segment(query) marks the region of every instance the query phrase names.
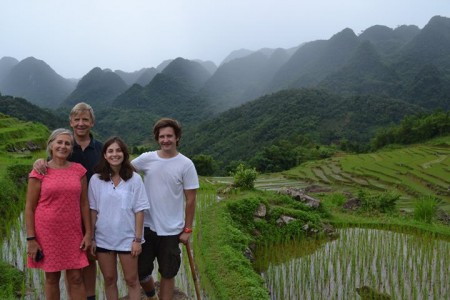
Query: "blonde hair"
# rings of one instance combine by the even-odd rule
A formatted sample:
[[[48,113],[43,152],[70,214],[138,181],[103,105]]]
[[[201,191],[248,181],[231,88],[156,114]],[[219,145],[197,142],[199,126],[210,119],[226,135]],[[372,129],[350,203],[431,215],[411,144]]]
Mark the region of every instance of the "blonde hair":
[[[54,157],[53,156],[51,145],[56,138],[60,135],[65,134],[70,136],[71,138],[71,144],[73,147],[74,143],[73,138],[74,140],[73,134],[70,130],[63,128],[58,128],[60,129],[55,129],[50,135],[47,141],[47,153],[50,158]]]
[[[93,123],[95,123],[95,117],[93,109],[89,104],[82,102],[80,102],[73,107],[69,115],[69,121],[70,121],[72,117],[82,112],[88,111],[89,112]]]

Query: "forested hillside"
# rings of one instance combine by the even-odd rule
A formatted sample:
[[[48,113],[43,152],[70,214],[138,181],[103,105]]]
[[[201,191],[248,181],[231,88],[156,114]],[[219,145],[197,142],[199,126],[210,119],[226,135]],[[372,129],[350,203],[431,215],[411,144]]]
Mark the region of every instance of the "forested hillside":
[[[15,97],[8,96],[4,96],[0,95],[0,113],[7,115],[12,116],[23,121],[30,121],[43,124],[52,129],[68,126],[68,116],[56,113],[47,109],[40,108],[40,107],[33,104],[24,99]]]
[[[323,90],[311,89],[300,89],[298,90],[288,90],[265,96],[224,113],[218,117],[191,127],[186,132],[186,137],[182,143],[182,148],[187,154],[194,155],[200,153],[210,155],[226,164],[236,160],[249,160],[266,147],[283,140],[289,142],[294,146],[306,142],[317,145],[335,143],[333,144],[350,143],[356,147],[360,144],[367,144],[378,128],[400,121],[404,115],[417,113],[424,110],[415,105],[399,100],[370,95],[362,96],[344,96]]]

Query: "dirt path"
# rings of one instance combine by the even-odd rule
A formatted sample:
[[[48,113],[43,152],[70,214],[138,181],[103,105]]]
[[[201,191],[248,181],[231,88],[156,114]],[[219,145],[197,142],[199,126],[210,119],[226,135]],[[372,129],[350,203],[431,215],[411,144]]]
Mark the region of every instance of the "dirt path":
[[[177,288],[175,287],[174,295],[173,300],[192,300],[186,294]],[[145,295],[142,290],[141,300],[145,300],[147,299]],[[158,291],[159,293],[159,282],[156,282],[157,293]],[[121,298],[119,299],[121,300],[126,300],[130,299],[126,296]]]

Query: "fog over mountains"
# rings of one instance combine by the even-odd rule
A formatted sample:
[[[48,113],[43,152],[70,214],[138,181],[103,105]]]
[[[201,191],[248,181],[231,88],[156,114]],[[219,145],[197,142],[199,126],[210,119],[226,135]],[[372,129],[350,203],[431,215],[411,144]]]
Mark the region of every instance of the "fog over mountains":
[[[450,108],[450,18],[435,15],[422,30],[414,25],[405,25],[394,28],[377,25],[368,28],[358,35],[350,28],[345,28],[326,40],[316,40],[288,49],[262,49],[255,51],[240,49],[229,54],[218,67],[209,61],[191,60],[181,58],[165,61],[153,68],[143,68],[134,72],[94,68],[76,82],[62,77],[43,61],[32,57],[19,61],[10,57],[0,58],[0,94],[23,98],[42,108],[67,110],[77,102],[84,101],[89,103],[97,110],[98,120],[96,129],[101,136],[116,134],[126,134],[132,144],[148,140],[148,130],[154,120],[163,116],[176,117],[189,127],[189,134],[201,134],[202,124],[208,124],[209,131],[222,122],[221,127],[247,122],[258,128],[264,120],[253,118],[248,111],[248,105],[261,114],[267,112],[266,121],[273,115],[281,119],[286,112],[281,112],[280,107],[302,102],[300,98],[308,94],[308,105],[302,109],[320,108],[320,99],[326,99],[327,105],[309,115],[315,125],[307,130],[323,130],[327,127],[328,132],[317,133],[317,138],[324,142],[342,139],[366,139],[377,127],[398,121],[407,112],[416,112]],[[365,118],[370,118],[370,113],[377,114],[375,123],[358,121],[347,123],[356,128],[345,128],[345,120],[337,119],[332,124],[324,118],[338,114],[337,110],[345,107],[354,114],[358,112],[360,103],[364,103]],[[395,104],[396,115],[381,120],[380,112]],[[295,116],[291,116],[288,135],[301,127]],[[187,149],[199,149],[200,138],[186,142]],[[326,92],[303,93],[298,89],[314,89]],[[340,111],[339,115],[343,118],[350,116]],[[227,132],[231,136],[238,136],[237,132]],[[338,107],[339,100],[346,104]],[[342,128],[334,133],[332,128]]]

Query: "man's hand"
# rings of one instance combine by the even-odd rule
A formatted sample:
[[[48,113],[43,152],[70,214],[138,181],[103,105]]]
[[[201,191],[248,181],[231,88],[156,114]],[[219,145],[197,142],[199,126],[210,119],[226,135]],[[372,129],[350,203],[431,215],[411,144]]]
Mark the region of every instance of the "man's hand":
[[[191,234],[192,233],[188,233],[185,232],[181,233],[179,237],[179,241],[184,244],[187,244],[189,241]]]
[[[48,166],[48,162],[46,160],[42,159],[38,159],[34,162],[33,167],[33,169],[37,172],[42,175],[45,175],[47,171]]]

